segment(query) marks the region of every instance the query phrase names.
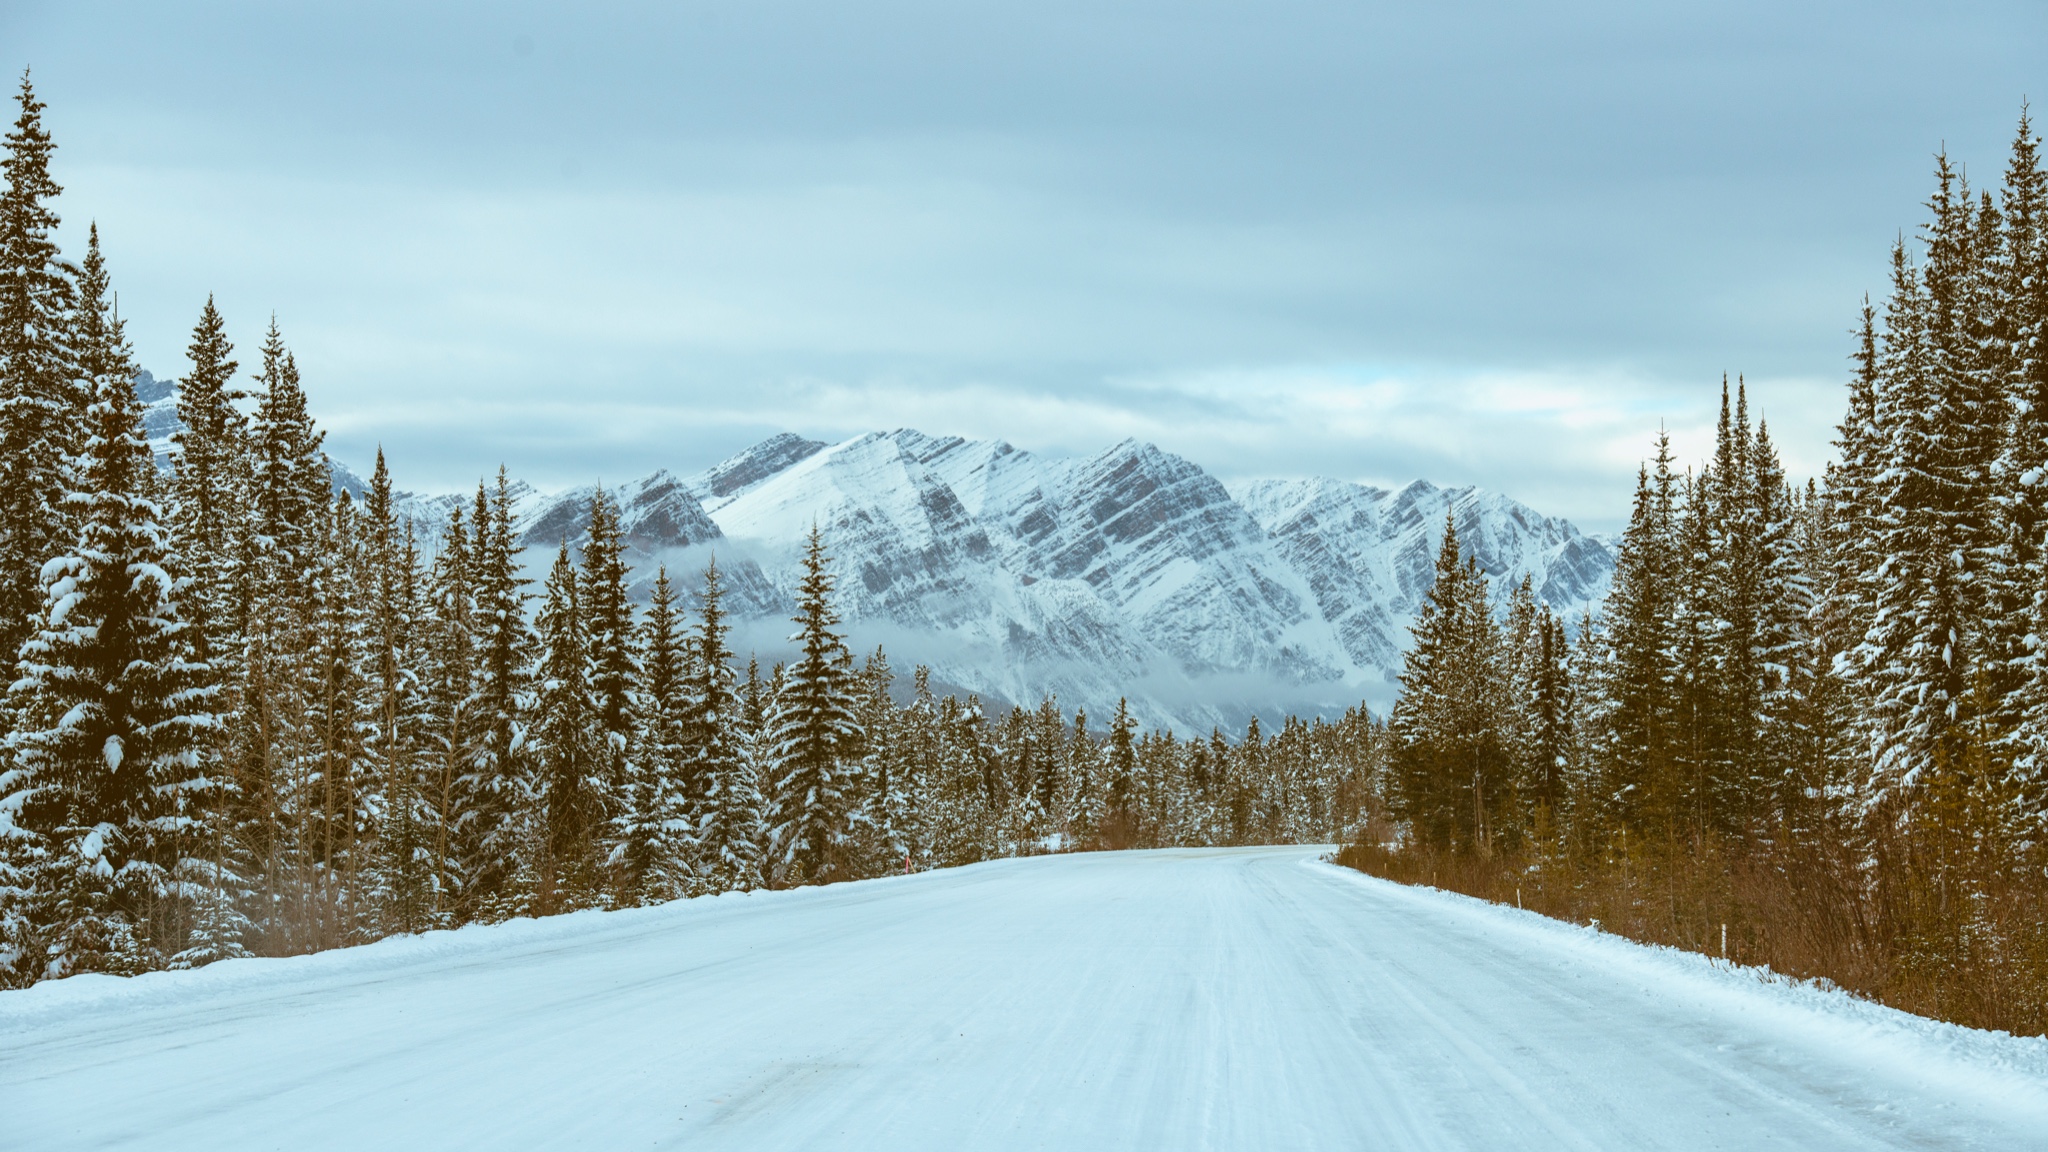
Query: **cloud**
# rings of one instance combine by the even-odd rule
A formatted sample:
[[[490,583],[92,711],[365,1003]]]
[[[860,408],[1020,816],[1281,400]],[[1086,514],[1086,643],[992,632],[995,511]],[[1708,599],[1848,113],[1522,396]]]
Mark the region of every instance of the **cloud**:
[[[97,218],[143,363],[174,375],[202,300],[214,292],[246,349],[276,311],[337,454],[361,462],[382,442],[404,482],[453,488],[502,463],[548,487],[708,462],[780,428],[834,435],[899,423],[1075,452],[1137,434],[1225,474],[1320,472],[1368,479],[1478,482],[1596,525],[1622,514],[1630,475],[1662,420],[1694,458],[1723,372],[1748,373],[1797,473],[1822,460],[1858,296],[1881,286],[1885,244],[1916,217],[1935,147],[1996,172],[2024,88],[2048,42],[2048,17],[2025,0],[1948,5],[1480,8],[1292,1],[1263,8],[1125,0],[1014,5],[761,3],[454,6],[26,5],[0,12],[0,38],[33,63],[56,136],[68,244]]]

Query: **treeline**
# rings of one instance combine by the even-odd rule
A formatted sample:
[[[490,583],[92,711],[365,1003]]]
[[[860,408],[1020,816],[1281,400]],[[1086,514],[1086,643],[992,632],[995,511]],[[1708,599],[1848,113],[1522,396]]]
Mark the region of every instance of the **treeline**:
[[[1664,441],[1640,477],[1611,595],[1596,618],[1556,621],[1522,589],[1504,621],[1488,613],[1484,580],[1448,530],[1393,715],[1384,817],[1346,858],[1375,872],[1437,882],[1660,941],[1824,978],[1920,1013],[2034,1034],[2048,1029],[2048,467],[2048,199],[2036,135],[2023,115],[2001,189],[1975,194],[1944,155],[1918,246],[1895,245],[1883,314],[1865,303],[1837,461],[1819,483],[1790,486],[1761,419],[1752,426],[1743,389],[1724,394],[1713,459],[1681,474]]]
[[[989,722],[977,701],[934,697],[920,668],[900,705],[882,652],[855,661],[840,633],[824,537],[813,531],[797,598],[795,656],[769,670],[730,651],[715,564],[691,610],[663,570],[645,607],[630,600],[616,507],[600,492],[578,550],[563,547],[537,589],[524,576],[504,471],[429,533],[398,515],[382,453],[363,499],[336,492],[294,360],[273,320],[247,391],[222,318],[209,300],[193,333],[168,474],[155,466],[96,229],[76,266],[57,251],[50,139],[24,77],[0,195],[0,649],[20,656],[5,702],[0,784],[0,983],[193,966],[223,957],[296,953],[466,922],[869,876],[1063,848],[1334,840],[1358,819],[1384,731],[1362,713],[1232,741],[1139,733],[1121,702],[1103,731],[1047,701]]]

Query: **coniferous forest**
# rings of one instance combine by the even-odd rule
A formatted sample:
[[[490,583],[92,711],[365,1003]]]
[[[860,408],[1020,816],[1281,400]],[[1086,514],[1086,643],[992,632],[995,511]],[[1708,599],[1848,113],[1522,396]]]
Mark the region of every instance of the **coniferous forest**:
[[[717,572],[659,574],[649,604],[629,600],[616,508],[599,492],[585,539],[558,552],[539,585],[525,577],[504,470],[440,525],[400,519],[382,453],[362,500],[336,490],[294,358],[273,319],[245,376],[223,318],[208,300],[192,333],[169,466],[160,470],[144,435],[134,364],[95,227],[75,264],[57,249],[53,145],[26,75],[6,147],[0,215],[0,648],[19,657],[4,703],[6,738],[0,772],[0,986],[91,972],[129,974],[241,956],[293,954],[465,923],[888,874],[1066,848],[1330,841],[1357,822],[1384,729],[1358,710],[1336,723],[1294,723],[1234,742],[1139,733],[1121,702],[1095,725],[1050,699],[990,721],[976,699],[935,698],[919,668],[901,693],[883,651],[855,659],[838,628],[828,538],[812,531],[788,661],[768,667],[729,649]]]
[[[1611,596],[1593,619],[1556,620],[1522,588],[1505,620],[1488,613],[1485,583],[1448,528],[1390,723],[1381,810],[1343,858],[1373,873],[1450,887],[1619,932],[1831,982],[1917,1013],[2032,1035],[2048,1030],[2048,480],[2048,190],[2035,133],[2023,113],[2000,188],[1974,191],[1946,155],[1937,158],[1926,224],[1891,250],[1889,297],[1860,311],[1835,462],[1817,482],[1792,484],[1743,387],[1724,387],[1713,457],[1681,471],[1664,438],[1640,475]]]

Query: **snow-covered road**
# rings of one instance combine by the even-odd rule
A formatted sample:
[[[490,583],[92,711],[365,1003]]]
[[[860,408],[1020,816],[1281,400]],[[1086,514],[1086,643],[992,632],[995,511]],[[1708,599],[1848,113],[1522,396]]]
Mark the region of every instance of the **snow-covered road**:
[[[1283,848],[1078,855],[998,862],[918,876],[441,933],[311,957],[240,962],[128,981],[93,977],[0,994],[0,1148],[299,1149],[523,1148],[1248,1149],[2048,1148],[2048,1044],[1953,1029],[1444,894],[1397,887],[1314,861],[1320,850]]]

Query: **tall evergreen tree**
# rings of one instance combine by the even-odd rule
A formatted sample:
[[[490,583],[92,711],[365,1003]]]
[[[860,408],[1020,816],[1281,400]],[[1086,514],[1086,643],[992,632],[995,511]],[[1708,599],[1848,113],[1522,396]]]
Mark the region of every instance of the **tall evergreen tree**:
[[[1613,585],[1604,610],[1603,708],[1598,797],[1609,818],[1622,828],[1642,828],[1646,802],[1653,788],[1676,772],[1677,734],[1674,707],[1676,679],[1673,627],[1678,564],[1673,536],[1674,488],[1668,439],[1660,433],[1655,476],[1647,469],[1640,473],[1632,516],[1622,538]]]
[[[657,573],[640,643],[642,658],[635,712],[636,732],[626,794],[614,826],[614,846],[610,859],[627,902],[661,901],[687,893],[693,882],[694,831],[689,802],[683,784],[686,763],[692,755],[688,711],[686,638],[681,633],[674,590],[664,566]]]
[[[452,917],[463,874],[457,862],[457,827],[463,811],[463,784],[476,752],[476,731],[470,717],[475,684],[476,633],[472,600],[469,534],[461,501],[455,501],[441,536],[440,547],[428,570],[422,658],[425,717],[422,734],[422,796],[430,825],[426,835],[430,847],[434,919]]]
[[[484,914],[507,890],[524,847],[521,817],[526,810],[529,785],[527,731],[533,701],[531,660],[535,642],[525,614],[527,580],[519,574],[509,476],[501,466],[494,489],[479,485],[471,517],[469,596],[475,634],[475,675],[465,718],[474,735],[458,787],[455,854],[469,914]]]
[[[0,164],[7,186],[0,194],[0,651],[16,652],[38,614],[43,590],[39,576],[44,562],[68,549],[73,540],[64,502],[73,485],[66,475],[80,451],[89,393],[78,375],[72,335],[76,272],[60,255],[54,234],[60,220],[52,203],[62,190],[48,171],[54,144],[40,117],[46,105],[37,99],[25,70],[18,96],[19,111]]]
[[[441,870],[437,854],[439,812],[424,769],[433,763],[430,740],[436,721],[435,701],[430,691],[432,634],[429,621],[427,583],[412,522],[397,519],[390,475],[380,446],[364,505],[363,585],[369,590],[363,678],[368,685],[370,730],[366,742],[366,767],[373,775],[377,806],[377,898],[380,930],[410,933],[443,923],[435,906]]]
[[[1924,766],[1938,756],[1955,758],[1981,638],[1971,622],[1973,602],[1980,598],[1989,461],[1982,459],[1975,390],[1966,373],[1968,349],[1963,338],[1964,285],[1971,270],[1971,201],[1945,156],[1938,157],[1926,267],[1913,268],[1902,244],[1894,248],[1884,356],[1880,361],[1879,420],[1890,432],[1877,529],[1880,552],[1885,558],[1875,585],[1873,627],[1858,655],[1874,699],[1872,738],[1879,755],[1869,798],[1882,807],[1904,799]]]
[[[1120,848],[1133,846],[1139,839],[1138,795],[1141,785],[1138,777],[1139,767],[1133,736],[1136,724],[1129,712],[1127,700],[1121,697],[1110,724],[1104,760],[1107,773],[1106,804],[1101,830],[1102,837],[1110,847]]]
[[[306,689],[302,766],[292,774],[299,794],[292,798],[292,823],[297,835],[296,855],[304,862],[304,937],[315,948],[356,941],[370,926],[374,908],[362,898],[363,851],[373,833],[373,812],[384,805],[368,755],[377,723],[372,701],[375,681],[368,659],[374,643],[363,515],[348,492],[338,493],[315,524],[320,559],[312,581],[308,647],[303,664]]]
[[[580,906],[592,900],[599,886],[595,868],[596,834],[607,818],[606,752],[590,676],[591,656],[580,598],[579,579],[564,543],[548,578],[536,623],[540,647],[537,694],[533,723],[536,767],[536,794],[542,831],[543,854],[539,864],[539,906],[544,912]]]
[[[1490,610],[1485,581],[1475,562],[1463,560],[1454,518],[1447,516],[1433,584],[1414,624],[1414,644],[1403,660],[1402,690],[1389,725],[1395,741],[1396,810],[1430,846],[1485,854],[1493,851],[1497,834],[1515,825],[1500,818],[1509,808],[1510,761],[1499,730],[1507,705],[1499,632]]]
[[[579,601],[590,664],[590,685],[600,748],[597,769],[607,795],[620,794],[629,778],[633,730],[633,690],[639,674],[633,620],[633,606],[627,588],[628,569],[624,558],[618,507],[600,486],[592,497],[589,528],[582,554]]]
[[[134,373],[95,245],[89,251],[81,307],[94,395],[77,485],[66,501],[80,528],[73,548],[42,566],[43,607],[37,632],[24,644],[9,702],[16,722],[6,741],[13,765],[0,776],[0,832],[18,882],[0,908],[15,983],[88,971],[131,972],[162,966],[187,950],[195,898],[210,895],[212,876],[195,865],[204,848],[191,837],[209,797],[207,735],[216,723],[210,669],[191,658],[178,603],[183,589],[153,497],[154,468],[132,383]]]
[[[746,703],[738,691],[722,606],[723,581],[714,561],[707,566],[698,627],[686,690],[685,730],[689,744],[683,779],[687,784],[699,862],[708,882],[720,889],[751,886],[759,874],[758,844],[763,822],[763,802],[757,773],[745,747]]]
[[[775,773],[773,833],[780,863],[803,882],[825,879],[834,865],[833,853],[846,837],[853,798],[847,789],[850,761],[858,736],[847,679],[844,644],[835,629],[839,619],[831,603],[835,580],[829,569],[821,531],[814,524],[806,545],[803,577],[798,588],[796,622],[800,629],[790,639],[800,645],[800,654],[777,697],[769,738]]]
[[[239,364],[234,361],[222,318],[209,297],[187,351],[193,367],[178,386],[177,412],[181,428],[172,436],[172,499],[175,541],[196,583],[191,613],[207,658],[231,653],[238,647],[240,618],[233,601],[239,578],[235,542],[247,497],[247,421],[233,403],[246,394],[231,385]]]

